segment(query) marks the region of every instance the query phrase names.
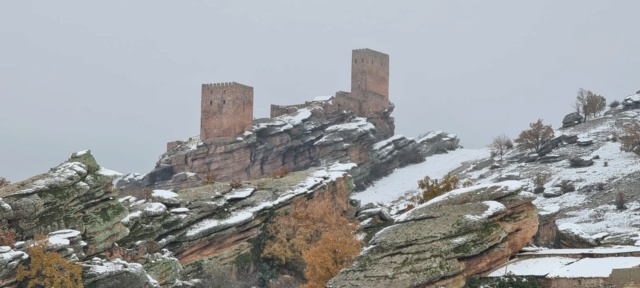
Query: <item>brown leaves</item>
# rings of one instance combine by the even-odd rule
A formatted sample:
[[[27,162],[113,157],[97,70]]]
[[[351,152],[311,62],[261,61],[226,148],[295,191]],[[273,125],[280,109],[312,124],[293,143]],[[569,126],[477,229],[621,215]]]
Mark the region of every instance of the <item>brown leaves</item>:
[[[440,182],[436,179],[432,179],[428,176],[418,182],[418,187],[423,190],[421,196],[416,200],[420,204],[424,203],[447,192],[460,188],[460,181],[457,177],[447,174]],[[468,187],[473,184],[469,181],[464,181],[464,187]]]
[[[349,265],[360,251],[363,242],[356,239],[354,233],[358,226],[357,222],[351,224],[345,215],[348,209],[348,193],[347,188],[339,185],[336,189],[328,189],[322,192],[316,192],[316,198],[310,199],[299,198],[294,200],[288,213],[279,214],[267,228],[268,240],[263,251],[263,257],[272,259],[276,264],[293,268],[307,266],[304,272],[305,278],[309,281],[305,287],[321,287],[341,269]]]
[[[46,251],[47,245],[47,240],[45,236],[40,235],[36,235],[34,240],[30,244],[28,252],[30,259],[29,267],[26,270],[22,264],[18,266],[16,277],[17,281],[27,281],[27,288],[38,287],[51,287],[56,288],[79,287],[83,287],[82,278],[82,267],[65,259],[57,253]]]
[[[584,114],[586,119],[590,114],[594,118],[604,111],[606,107],[606,98],[591,91],[580,88],[577,94],[575,107],[577,108],[578,112]]]
[[[519,136],[515,141],[518,145],[519,148],[531,150],[536,153],[544,143],[552,138],[554,133],[551,125],[543,125],[542,119],[538,119],[535,123],[530,123],[530,129],[522,131]]]
[[[621,150],[628,152],[633,152],[640,155],[640,126],[636,121],[630,125],[624,126],[624,134],[620,138],[621,146]]]

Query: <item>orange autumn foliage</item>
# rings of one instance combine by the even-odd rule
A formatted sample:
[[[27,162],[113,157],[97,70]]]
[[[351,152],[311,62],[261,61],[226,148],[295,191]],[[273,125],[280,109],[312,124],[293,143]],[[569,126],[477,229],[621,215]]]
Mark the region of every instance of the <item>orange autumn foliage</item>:
[[[296,199],[292,202],[290,212],[279,214],[267,228],[268,240],[263,251],[263,257],[270,259],[276,264],[288,267],[306,267],[304,275],[308,282],[304,287],[323,287],[326,282],[334,276],[343,268],[349,265],[361,250],[363,244],[361,240],[357,240],[354,233],[359,224],[355,222],[350,223],[346,216],[349,209],[348,200],[348,191],[345,186],[338,185],[335,189],[329,188],[324,192],[318,192],[316,198],[310,199]]]
[[[28,288],[37,287],[72,288],[83,287],[82,276],[82,267],[79,265],[65,259],[56,252],[50,252],[46,251],[47,247],[47,237],[40,235],[36,235],[34,241],[32,241],[28,250],[30,261],[29,267],[25,269],[21,263],[18,267],[16,277],[17,281],[27,281],[26,283]]]

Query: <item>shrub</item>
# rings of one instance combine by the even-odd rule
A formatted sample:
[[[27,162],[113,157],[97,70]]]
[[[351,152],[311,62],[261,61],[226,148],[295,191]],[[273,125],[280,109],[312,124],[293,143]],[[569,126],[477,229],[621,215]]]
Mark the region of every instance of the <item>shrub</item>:
[[[621,103],[619,102],[621,101],[615,100],[609,104],[609,107],[613,109],[614,108],[618,107]]]
[[[82,278],[82,267],[65,259],[57,253],[46,251],[48,241],[45,236],[40,235],[36,235],[34,239],[29,246],[28,252],[30,259],[29,267],[25,269],[21,263],[18,267],[16,276],[16,280],[21,281],[26,281],[27,288],[36,287],[52,287],[56,288],[79,287],[83,287]]]
[[[289,171],[288,170],[287,166],[283,166],[283,167],[273,172],[271,176],[274,179],[278,179],[282,178],[287,175]]]
[[[492,143],[489,146],[490,149],[492,154],[498,155],[500,156],[500,160],[502,160],[503,156],[506,151],[507,150],[513,148],[513,144],[510,138],[503,134],[501,134],[493,139]]]
[[[304,276],[309,282],[307,287],[321,287],[341,269],[350,264],[360,251],[363,243],[355,238],[353,232],[359,226],[357,222],[350,223],[345,214],[349,210],[348,199],[348,191],[344,185],[339,185],[337,189],[328,189],[324,192],[316,193],[317,197],[309,200],[302,198],[298,198],[294,200],[288,213],[280,213],[266,228],[267,240],[262,254],[264,258],[270,259],[274,264],[285,267],[297,272],[304,268]]]
[[[445,193],[459,188],[460,184],[460,180],[456,177],[449,174],[447,174],[440,182],[436,179],[432,179],[428,176],[418,182],[418,186],[422,191],[421,195],[416,199],[419,204],[425,203],[426,202]]]
[[[359,253],[362,247],[362,242],[354,237],[353,232],[353,228],[349,225],[347,220],[343,217],[342,225],[334,226],[334,230],[324,233],[319,241],[308,250],[303,252],[303,258],[307,265],[304,274],[308,282],[303,288],[321,288],[342,269],[350,265]]]
[[[621,144],[621,150],[628,152],[633,152],[640,155],[640,126],[636,121],[630,125],[624,126],[624,134],[619,137]]]
[[[16,241],[16,233],[14,229],[10,227],[5,223],[0,223],[0,246],[12,246]]]
[[[6,186],[10,184],[10,181],[3,177],[0,177],[0,187],[2,187]]]
[[[623,193],[622,192],[618,192],[616,195],[615,200],[616,209],[621,210],[627,209],[626,208],[626,201]]]
[[[542,119],[540,119],[534,123],[530,123],[530,129],[522,131],[519,136],[515,141],[520,149],[532,150],[533,152],[537,152],[542,145],[553,137],[553,130],[551,125],[544,125]]]
[[[206,185],[215,184],[217,180],[217,176],[213,173],[212,172],[208,172],[202,176],[202,185]]]
[[[549,181],[551,176],[547,173],[541,173],[539,172],[534,175],[533,180],[532,180],[535,187],[542,187]]]
[[[236,189],[241,187],[242,186],[242,182],[241,184],[240,180],[235,179],[231,181],[230,184],[229,184],[232,189]]]

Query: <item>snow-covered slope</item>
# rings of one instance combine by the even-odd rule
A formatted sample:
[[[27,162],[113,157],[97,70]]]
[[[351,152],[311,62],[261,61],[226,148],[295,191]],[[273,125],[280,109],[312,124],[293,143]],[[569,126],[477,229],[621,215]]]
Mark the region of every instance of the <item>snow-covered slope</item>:
[[[360,200],[362,204],[371,203],[376,203],[391,208],[392,212],[404,208],[407,202],[406,199],[417,194],[418,190],[418,181],[428,176],[434,179],[439,179],[443,177],[451,171],[462,166],[464,162],[477,160],[489,157],[490,152],[486,149],[463,149],[453,150],[446,154],[437,154],[426,158],[426,161],[418,164],[412,165],[398,169],[388,176],[374,182],[375,183],[365,190],[352,196],[353,199]]]

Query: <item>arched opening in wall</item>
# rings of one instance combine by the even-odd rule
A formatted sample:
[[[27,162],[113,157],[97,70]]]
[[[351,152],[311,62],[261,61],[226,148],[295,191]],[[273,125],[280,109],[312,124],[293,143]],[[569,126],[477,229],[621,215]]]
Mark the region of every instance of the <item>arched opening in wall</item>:
[[[226,104],[226,100],[223,99],[222,103],[223,105]]]
[[[210,100],[210,107],[212,104],[212,100]]]
[[[357,63],[357,59],[356,60],[355,58],[354,63]]]

